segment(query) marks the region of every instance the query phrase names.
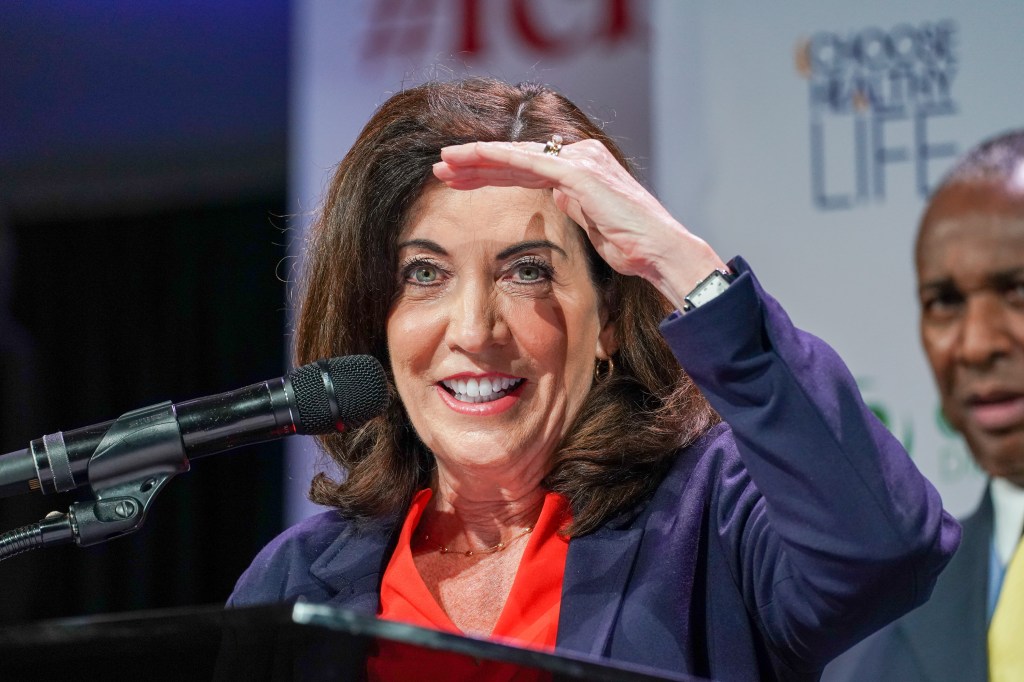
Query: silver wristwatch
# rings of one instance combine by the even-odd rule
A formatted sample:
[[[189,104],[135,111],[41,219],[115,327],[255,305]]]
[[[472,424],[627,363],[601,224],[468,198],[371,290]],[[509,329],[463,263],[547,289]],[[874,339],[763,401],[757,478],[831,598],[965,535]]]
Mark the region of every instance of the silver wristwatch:
[[[717,269],[698,283],[692,291],[684,297],[684,304],[682,312],[687,312],[703,305],[715,298],[727,289],[730,284],[737,276],[727,270]]]

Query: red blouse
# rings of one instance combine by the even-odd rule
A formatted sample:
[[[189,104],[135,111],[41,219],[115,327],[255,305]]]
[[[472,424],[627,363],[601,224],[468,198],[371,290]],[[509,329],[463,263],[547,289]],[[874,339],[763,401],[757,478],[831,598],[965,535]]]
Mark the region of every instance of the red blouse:
[[[508,597],[489,639],[518,646],[550,651],[555,647],[568,540],[557,533],[571,519],[566,500],[556,493],[548,493],[533,531],[529,537]],[[422,490],[414,497],[400,533],[396,549],[384,574],[380,591],[381,603],[379,614],[381,618],[457,634],[463,634],[433,597],[415,566],[411,546],[412,535],[431,497],[431,490]],[[437,671],[436,679],[453,680],[514,680],[537,679],[534,675],[516,676],[515,666],[489,662],[480,663],[466,656],[415,649],[401,644],[381,641],[377,653],[368,660],[369,679],[433,679],[428,671]]]

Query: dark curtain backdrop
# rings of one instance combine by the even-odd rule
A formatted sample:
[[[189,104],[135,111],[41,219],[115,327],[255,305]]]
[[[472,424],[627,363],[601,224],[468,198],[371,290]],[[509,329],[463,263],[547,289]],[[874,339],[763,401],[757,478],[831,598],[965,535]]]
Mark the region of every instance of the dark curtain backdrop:
[[[284,285],[279,281],[288,235],[281,231],[284,193],[278,196],[123,215],[96,215],[39,222],[24,215],[8,223],[6,282],[9,301],[0,301],[3,344],[0,348],[0,454],[22,448],[33,438],[114,418],[127,411],[167,400],[178,401],[233,389],[284,373]],[[41,549],[0,562],[0,624],[56,617],[222,602],[259,548],[281,529],[281,443],[271,443],[196,460],[191,471],[174,478],[156,499],[144,526],[137,534],[88,548],[72,546]],[[57,496],[25,495],[0,500],[0,531],[32,522],[89,494],[81,489]]]

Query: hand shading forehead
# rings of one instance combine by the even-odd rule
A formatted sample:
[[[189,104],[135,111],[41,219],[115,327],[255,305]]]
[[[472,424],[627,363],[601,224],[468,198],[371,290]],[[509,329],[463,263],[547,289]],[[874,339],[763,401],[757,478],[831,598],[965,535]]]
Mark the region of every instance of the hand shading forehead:
[[[511,245],[526,242],[550,242],[567,253],[576,250],[581,236],[578,229],[554,204],[549,191],[518,188],[486,187],[474,190],[454,190],[441,185],[432,185],[425,190],[412,209],[398,240],[400,245],[425,239],[438,243],[447,251],[467,247],[497,254]]]

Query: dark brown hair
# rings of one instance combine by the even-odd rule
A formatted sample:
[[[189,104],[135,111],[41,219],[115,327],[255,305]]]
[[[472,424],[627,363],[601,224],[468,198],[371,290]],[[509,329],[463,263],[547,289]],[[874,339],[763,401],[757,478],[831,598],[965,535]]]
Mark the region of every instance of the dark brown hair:
[[[512,85],[492,79],[475,78],[457,82],[429,83],[395,94],[378,109],[334,173],[320,213],[309,233],[296,338],[296,363],[301,365],[325,357],[368,352],[382,361],[389,376],[393,401],[386,414],[351,432],[323,437],[321,443],[342,470],[337,480],[319,472],[313,480],[309,498],[357,518],[403,512],[415,491],[429,485],[434,465],[433,455],[420,443],[395,392],[388,355],[386,319],[397,289],[397,239],[410,209],[432,178],[432,168],[444,146],[476,141],[545,141],[558,132],[567,144],[587,137],[601,141],[625,168],[633,170],[615,143],[570,101],[550,89],[534,84]],[[679,451],[719,419],[673,357],[658,330],[659,321],[671,307],[649,283],[639,278],[622,276],[606,266],[586,239],[591,275],[616,325],[618,348],[614,371],[604,380],[596,380],[575,421],[553,455],[552,468],[543,485],[569,499],[574,518],[569,534],[584,534],[650,496]]]

